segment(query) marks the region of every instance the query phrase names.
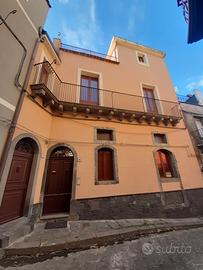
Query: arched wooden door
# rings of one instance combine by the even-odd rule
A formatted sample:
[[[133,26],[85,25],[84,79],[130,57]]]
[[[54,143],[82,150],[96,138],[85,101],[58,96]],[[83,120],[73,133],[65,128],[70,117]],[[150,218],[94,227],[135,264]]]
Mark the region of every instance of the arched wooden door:
[[[69,148],[65,147],[57,147],[51,154],[48,165],[47,177],[45,187],[44,197],[43,210],[43,215],[57,214],[64,213],[68,213],[70,209],[70,204],[72,189],[73,165],[74,157],[72,152]]]
[[[24,138],[17,143],[13,156],[9,173],[2,201],[0,208],[0,224],[4,223],[22,216],[24,211],[25,202],[27,191],[30,175],[31,168],[33,160],[34,152],[33,141],[29,138]]]

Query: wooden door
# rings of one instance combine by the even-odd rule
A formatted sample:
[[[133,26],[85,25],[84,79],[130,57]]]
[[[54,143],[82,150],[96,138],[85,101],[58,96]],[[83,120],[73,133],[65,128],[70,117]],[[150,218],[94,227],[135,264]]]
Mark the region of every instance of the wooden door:
[[[99,104],[98,91],[98,78],[95,78],[86,76],[82,76],[81,79],[81,89],[80,98],[80,102],[84,104],[94,104],[98,105]]]
[[[156,105],[156,101],[154,95],[153,89],[145,88],[143,90],[145,103],[147,112],[154,113],[158,113],[157,107]]]
[[[44,200],[43,213],[44,215],[61,213],[65,213],[69,212],[70,208],[70,204],[72,189],[73,162],[73,157],[51,157],[49,161],[48,168],[46,183],[45,188]]]
[[[32,146],[29,140],[24,139],[19,142],[16,147],[13,157],[8,177],[0,209],[0,224],[4,223],[17,218],[23,216],[23,214],[28,185],[33,158],[34,151]]]

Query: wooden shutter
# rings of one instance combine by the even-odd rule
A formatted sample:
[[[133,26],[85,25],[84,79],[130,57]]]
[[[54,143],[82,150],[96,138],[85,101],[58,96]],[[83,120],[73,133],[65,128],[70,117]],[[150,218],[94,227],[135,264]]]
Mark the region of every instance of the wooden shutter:
[[[47,85],[49,74],[47,70],[46,64],[44,63],[43,62],[41,69],[40,77],[39,82],[39,83],[43,83],[43,84]]]
[[[156,161],[158,168],[160,176],[160,177],[164,177],[166,178],[170,177],[174,177],[173,168],[172,169],[171,159],[169,153],[166,153],[162,151],[157,151],[156,154]]]
[[[103,148],[98,151],[98,179],[101,180],[114,180],[114,173],[113,156],[113,152],[112,150],[107,148]]]
[[[156,100],[155,99],[153,89],[145,88],[143,90],[145,103],[147,112],[157,113],[158,112],[156,104]]]
[[[80,101],[81,103],[90,104],[98,104],[98,78],[95,78],[87,76],[82,76],[81,79],[81,88]]]

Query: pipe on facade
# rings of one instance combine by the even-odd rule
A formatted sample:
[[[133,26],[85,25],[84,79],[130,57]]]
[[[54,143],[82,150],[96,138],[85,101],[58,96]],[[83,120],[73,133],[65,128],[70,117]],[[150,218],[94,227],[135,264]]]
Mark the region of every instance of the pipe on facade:
[[[22,70],[27,54],[27,50],[23,43],[20,40],[13,31],[8,24],[7,24],[5,19],[0,15],[0,19],[2,22],[13,36],[21,46],[23,49],[23,55],[21,59],[20,65],[19,66],[18,71],[15,77],[15,86],[22,89],[23,88],[20,83],[19,80]]]
[[[7,157],[9,152],[13,137],[16,125],[20,112],[23,102],[26,93],[26,89],[28,85],[30,75],[34,61],[37,50],[40,40],[41,39],[37,38],[31,57],[27,72],[25,78],[23,85],[21,88],[21,90],[20,94],[14,115],[10,126],[9,129],[7,137],[2,153],[0,164],[0,182],[2,177],[5,165],[6,165]],[[18,74],[20,77],[20,74],[18,72],[16,78],[18,81]],[[0,18],[1,20],[1,16]]]

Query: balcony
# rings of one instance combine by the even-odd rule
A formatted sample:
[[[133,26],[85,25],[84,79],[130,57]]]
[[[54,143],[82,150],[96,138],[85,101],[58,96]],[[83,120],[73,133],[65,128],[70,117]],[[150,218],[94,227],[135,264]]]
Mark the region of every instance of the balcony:
[[[105,90],[87,86],[74,84],[63,82],[61,80],[52,67],[48,62],[45,62],[34,65],[35,73],[34,84],[31,85],[32,95],[33,99],[39,96],[42,100],[45,107],[49,106],[55,114],[71,113],[74,116],[95,117],[98,119],[103,119],[123,121],[124,120],[131,122],[154,124],[158,125],[160,124],[176,126],[181,119],[181,115],[178,103],[141,96],[127,94],[116,91]]]

